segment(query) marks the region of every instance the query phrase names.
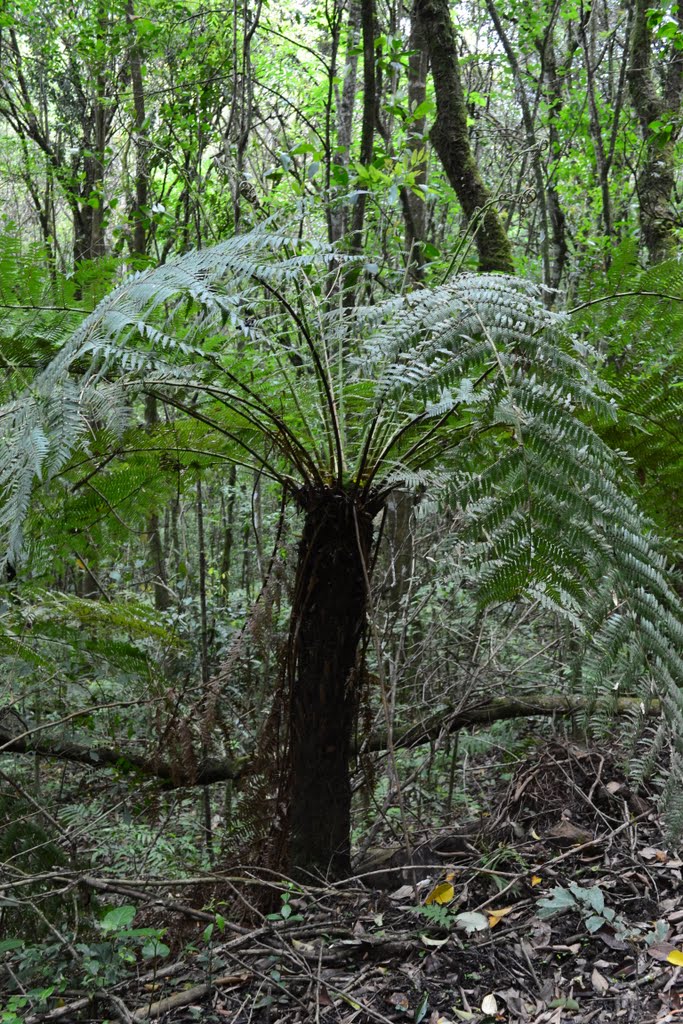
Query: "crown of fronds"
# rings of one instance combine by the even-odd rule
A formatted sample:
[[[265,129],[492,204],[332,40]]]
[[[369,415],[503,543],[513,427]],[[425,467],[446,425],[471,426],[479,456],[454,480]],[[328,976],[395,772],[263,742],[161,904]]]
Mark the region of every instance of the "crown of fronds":
[[[571,620],[592,642],[589,680],[604,708],[624,689],[663,701],[673,760],[669,783],[673,829],[683,830],[683,717],[680,607],[669,583],[666,563],[624,482],[624,466],[590,423],[616,421],[615,399],[589,367],[597,362],[595,353],[568,332],[567,318],[546,310],[532,284],[502,275],[464,275],[441,287],[400,296],[366,307],[349,308],[343,297],[344,257],[268,226],[129,278],[100,303],[20,397],[6,403],[0,414],[0,524],[11,560],[19,558],[24,523],[36,482],[73,479],[74,460],[89,472],[113,450],[125,451],[126,437],[150,434],[136,425],[142,392],[163,401],[176,421],[193,420],[191,449],[195,457],[240,462],[280,482],[295,498],[310,489],[337,488],[378,507],[395,486],[442,486],[442,493],[465,510],[466,536],[477,560],[481,603],[505,601],[521,593]],[[167,447],[176,459],[183,436],[174,430]],[[166,427],[159,427],[153,442],[163,447]]]

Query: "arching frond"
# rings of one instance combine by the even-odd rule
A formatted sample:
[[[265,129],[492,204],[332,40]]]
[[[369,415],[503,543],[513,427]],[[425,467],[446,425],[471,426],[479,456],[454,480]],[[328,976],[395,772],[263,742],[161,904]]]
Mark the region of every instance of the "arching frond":
[[[0,525],[11,561],[17,559],[33,488],[60,475],[71,480],[75,460],[95,469],[106,451],[129,452],[139,445],[167,446],[175,459],[184,447],[204,458],[235,460],[280,481],[293,494],[330,487],[378,507],[395,486],[442,487],[443,496],[463,509],[463,537],[472,547],[482,605],[524,594],[566,617],[584,633],[588,657],[585,678],[604,707],[626,685],[646,702],[655,691],[665,707],[678,773],[683,767],[683,736],[676,731],[682,715],[681,610],[656,540],[637,505],[625,465],[591,424],[617,422],[614,396],[594,370],[599,358],[582,339],[569,334],[567,317],[548,311],[531,284],[503,275],[462,275],[443,287],[395,297],[368,308],[348,309],[341,296],[325,300],[319,287],[335,254],[269,226],[124,280],[66,340],[55,358],[0,409]],[[172,421],[195,423],[193,435],[142,430],[136,398],[143,393],[165,403]],[[125,498],[135,481],[111,468],[108,483],[77,497],[89,514]]]

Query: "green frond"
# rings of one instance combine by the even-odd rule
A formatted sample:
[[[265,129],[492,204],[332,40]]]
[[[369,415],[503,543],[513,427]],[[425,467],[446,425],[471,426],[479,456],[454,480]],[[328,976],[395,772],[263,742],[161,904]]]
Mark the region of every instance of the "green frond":
[[[324,301],[313,283],[339,255],[269,225],[125,280],[65,339],[53,361],[35,373],[21,395],[9,395],[0,412],[0,525],[11,560],[17,560],[33,489],[59,479],[78,488],[62,506],[70,523],[125,509],[151,485],[152,461],[136,461],[136,451],[170,458],[178,467],[224,460],[248,466],[277,481],[294,497],[318,487],[346,488],[355,498],[380,505],[395,487],[441,488],[444,498],[459,507],[464,540],[470,542],[480,605],[504,602],[522,595],[568,620],[583,636],[586,685],[595,693],[597,713],[607,716],[617,688],[650,701],[653,687],[662,702],[671,738],[682,715],[681,607],[670,581],[670,570],[635,499],[637,488],[622,457],[609,446],[613,437],[633,456],[623,417],[617,419],[610,372],[602,373],[598,354],[569,330],[568,318],[547,310],[533,284],[502,275],[462,275],[443,287],[391,298],[366,309],[346,309],[341,295]],[[646,372],[634,367],[634,392],[655,417],[670,417],[678,407],[677,358],[661,351],[654,356],[635,333],[632,339]],[[636,331],[656,322],[655,307],[627,299],[604,308],[612,335],[603,334],[608,366],[626,319]],[[171,423],[148,430],[140,423],[141,397],[150,395],[166,406]],[[655,456],[660,450],[656,431],[643,427],[637,436]],[[105,451],[117,453],[94,483],[89,478]],[[668,329],[683,328],[683,314],[669,302]],[[662,270],[672,288],[681,280],[680,268]],[[625,256],[615,273],[626,274]]]

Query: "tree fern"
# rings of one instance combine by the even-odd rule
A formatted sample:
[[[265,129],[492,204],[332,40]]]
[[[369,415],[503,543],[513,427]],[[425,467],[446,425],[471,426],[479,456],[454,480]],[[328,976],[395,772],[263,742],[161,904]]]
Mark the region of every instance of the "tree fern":
[[[397,486],[439,486],[442,499],[462,506],[484,605],[523,595],[564,616],[583,633],[590,656],[586,677],[604,707],[626,685],[646,702],[655,691],[664,704],[674,755],[671,778],[681,781],[681,612],[662,555],[625,483],[627,471],[591,423],[616,423],[615,398],[592,369],[598,359],[584,341],[571,335],[566,317],[547,310],[531,284],[502,275],[464,275],[439,288],[391,298],[366,308],[347,308],[341,293],[329,292],[330,269],[341,257],[269,226],[130,278],[112,292],[64,343],[55,359],[0,414],[0,520],[10,561],[20,558],[23,526],[35,484],[73,480],[76,461],[82,478],[102,464],[111,481],[100,493],[104,501],[116,500],[116,470],[107,454],[136,446],[136,397],[146,393],[165,403],[175,418],[195,423],[198,434],[156,431],[149,441],[176,456],[182,444],[256,469],[273,479],[305,514],[290,631],[291,733],[294,783],[308,788],[305,800],[292,796],[295,856],[321,869],[338,856],[345,862],[341,833],[329,823],[349,789],[343,755],[317,792],[327,768],[323,749],[329,718],[313,719],[312,705],[323,692],[314,646],[337,632],[346,646],[324,656],[330,696],[345,730],[339,749],[348,748],[354,697],[346,674],[358,648],[373,518]],[[319,618],[336,580],[348,609],[337,624]],[[311,800],[319,826],[318,846],[307,846],[301,834]],[[677,811],[670,824],[683,828]]]

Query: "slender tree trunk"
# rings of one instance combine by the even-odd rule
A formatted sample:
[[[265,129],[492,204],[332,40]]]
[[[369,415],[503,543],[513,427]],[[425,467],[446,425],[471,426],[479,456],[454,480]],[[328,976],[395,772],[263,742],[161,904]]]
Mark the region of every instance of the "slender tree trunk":
[[[424,263],[423,246],[426,234],[427,208],[424,196],[420,198],[407,188],[401,188],[401,198],[405,227],[405,244],[409,269],[413,279],[420,283],[424,276],[423,267]],[[417,14],[412,13],[409,46],[410,53],[408,67],[408,92],[409,108],[412,114],[426,99],[426,82],[429,63],[428,51]],[[426,148],[425,128],[427,119],[423,115],[412,124],[408,142],[408,149],[414,153]],[[425,158],[416,165],[416,185],[425,184],[427,177],[427,162]]]
[[[231,464],[228,476],[228,493],[225,505],[225,513],[223,521],[223,542],[221,560],[221,570],[220,575],[222,596],[224,601],[228,599],[230,592],[233,547],[234,543],[236,486],[237,474],[235,466]]]
[[[558,124],[561,115],[563,102],[561,82],[558,74],[553,37],[553,23],[551,22],[546,30],[545,37],[537,42],[542,62],[543,90],[548,109],[548,123],[549,161],[547,192],[548,218],[551,235],[550,242],[550,271],[549,286],[554,290],[558,288],[563,275],[568,253],[566,233],[566,220],[555,183],[558,165],[561,159],[561,139]]]
[[[130,64],[130,73],[134,110],[135,131],[134,146],[136,164],[135,173],[135,198],[131,213],[133,224],[133,234],[130,246],[132,254],[145,257],[147,243],[147,232],[146,227],[149,222],[148,199],[149,170],[147,160],[147,148],[148,142],[145,136],[146,114],[141,52],[134,23],[135,14],[133,0],[128,0],[126,11],[126,19],[131,31]]]
[[[164,611],[169,607],[172,601],[172,596],[168,583],[160,522],[158,512],[154,511],[147,518],[147,528],[149,559],[153,575],[154,604],[157,611]],[[145,399],[145,428],[150,433],[154,431],[159,421],[156,397],[148,394]]]
[[[334,162],[345,167],[349,164],[356,90],[358,58],[357,48],[360,25],[360,8],[357,0],[351,0],[348,16],[346,62],[342,89],[337,104],[337,141],[334,156]],[[328,221],[328,238],[331,244],[340,241],[346,233],[347,225],[347,208],[339,202],[336,206],[332,202],[329,206]]]
[[[372,162],[374,137],[377,118],[377,91],[374,44],[375,22],[374,0],[360,0],[361,21],[363,46],[363,110],[360,153],[360,164],[367,165]],[[351,235],[351,249],[355,252],[361,252],[366,202],[365,190],[359,190],[353,213]]]
[[[372,535],[372,516],[343,492],[324,491],[307,496],[304,527],[300,543],[289,642],[290,710],[289,867],[299,872],[320,873],[325,876],[342,876],[350,870],[350,820],[351,798],[349,758],[357,710],[356,661],[366,618],[366,572]]]
[[[612,203],[609,185],[610,164],[605,144],[598,106],[596,83],[596,73],[602,58],[594,58],[596,29],[594,9],[590,8],[585,16],[578,20],[578,28],[584,59],[586,73],[588,106],[590,122],[590,133],[599,177],[602,206],[601,214],[603,231],[609,243],[612,239],[613,229]],[[587,29],[591,32],[590,40]]]
[[[482,178],[470,145],[467,121],[467,112],[460,74],[454,29],[452,25],[448,0],[415,0],[415,12],[420,22],[429,52],[436,95],[437,118],[430,132],[430,137],[467,219],[475,228],[475,238],[481,271],[493,271],[515,272],[510,243],[489,191]]]

